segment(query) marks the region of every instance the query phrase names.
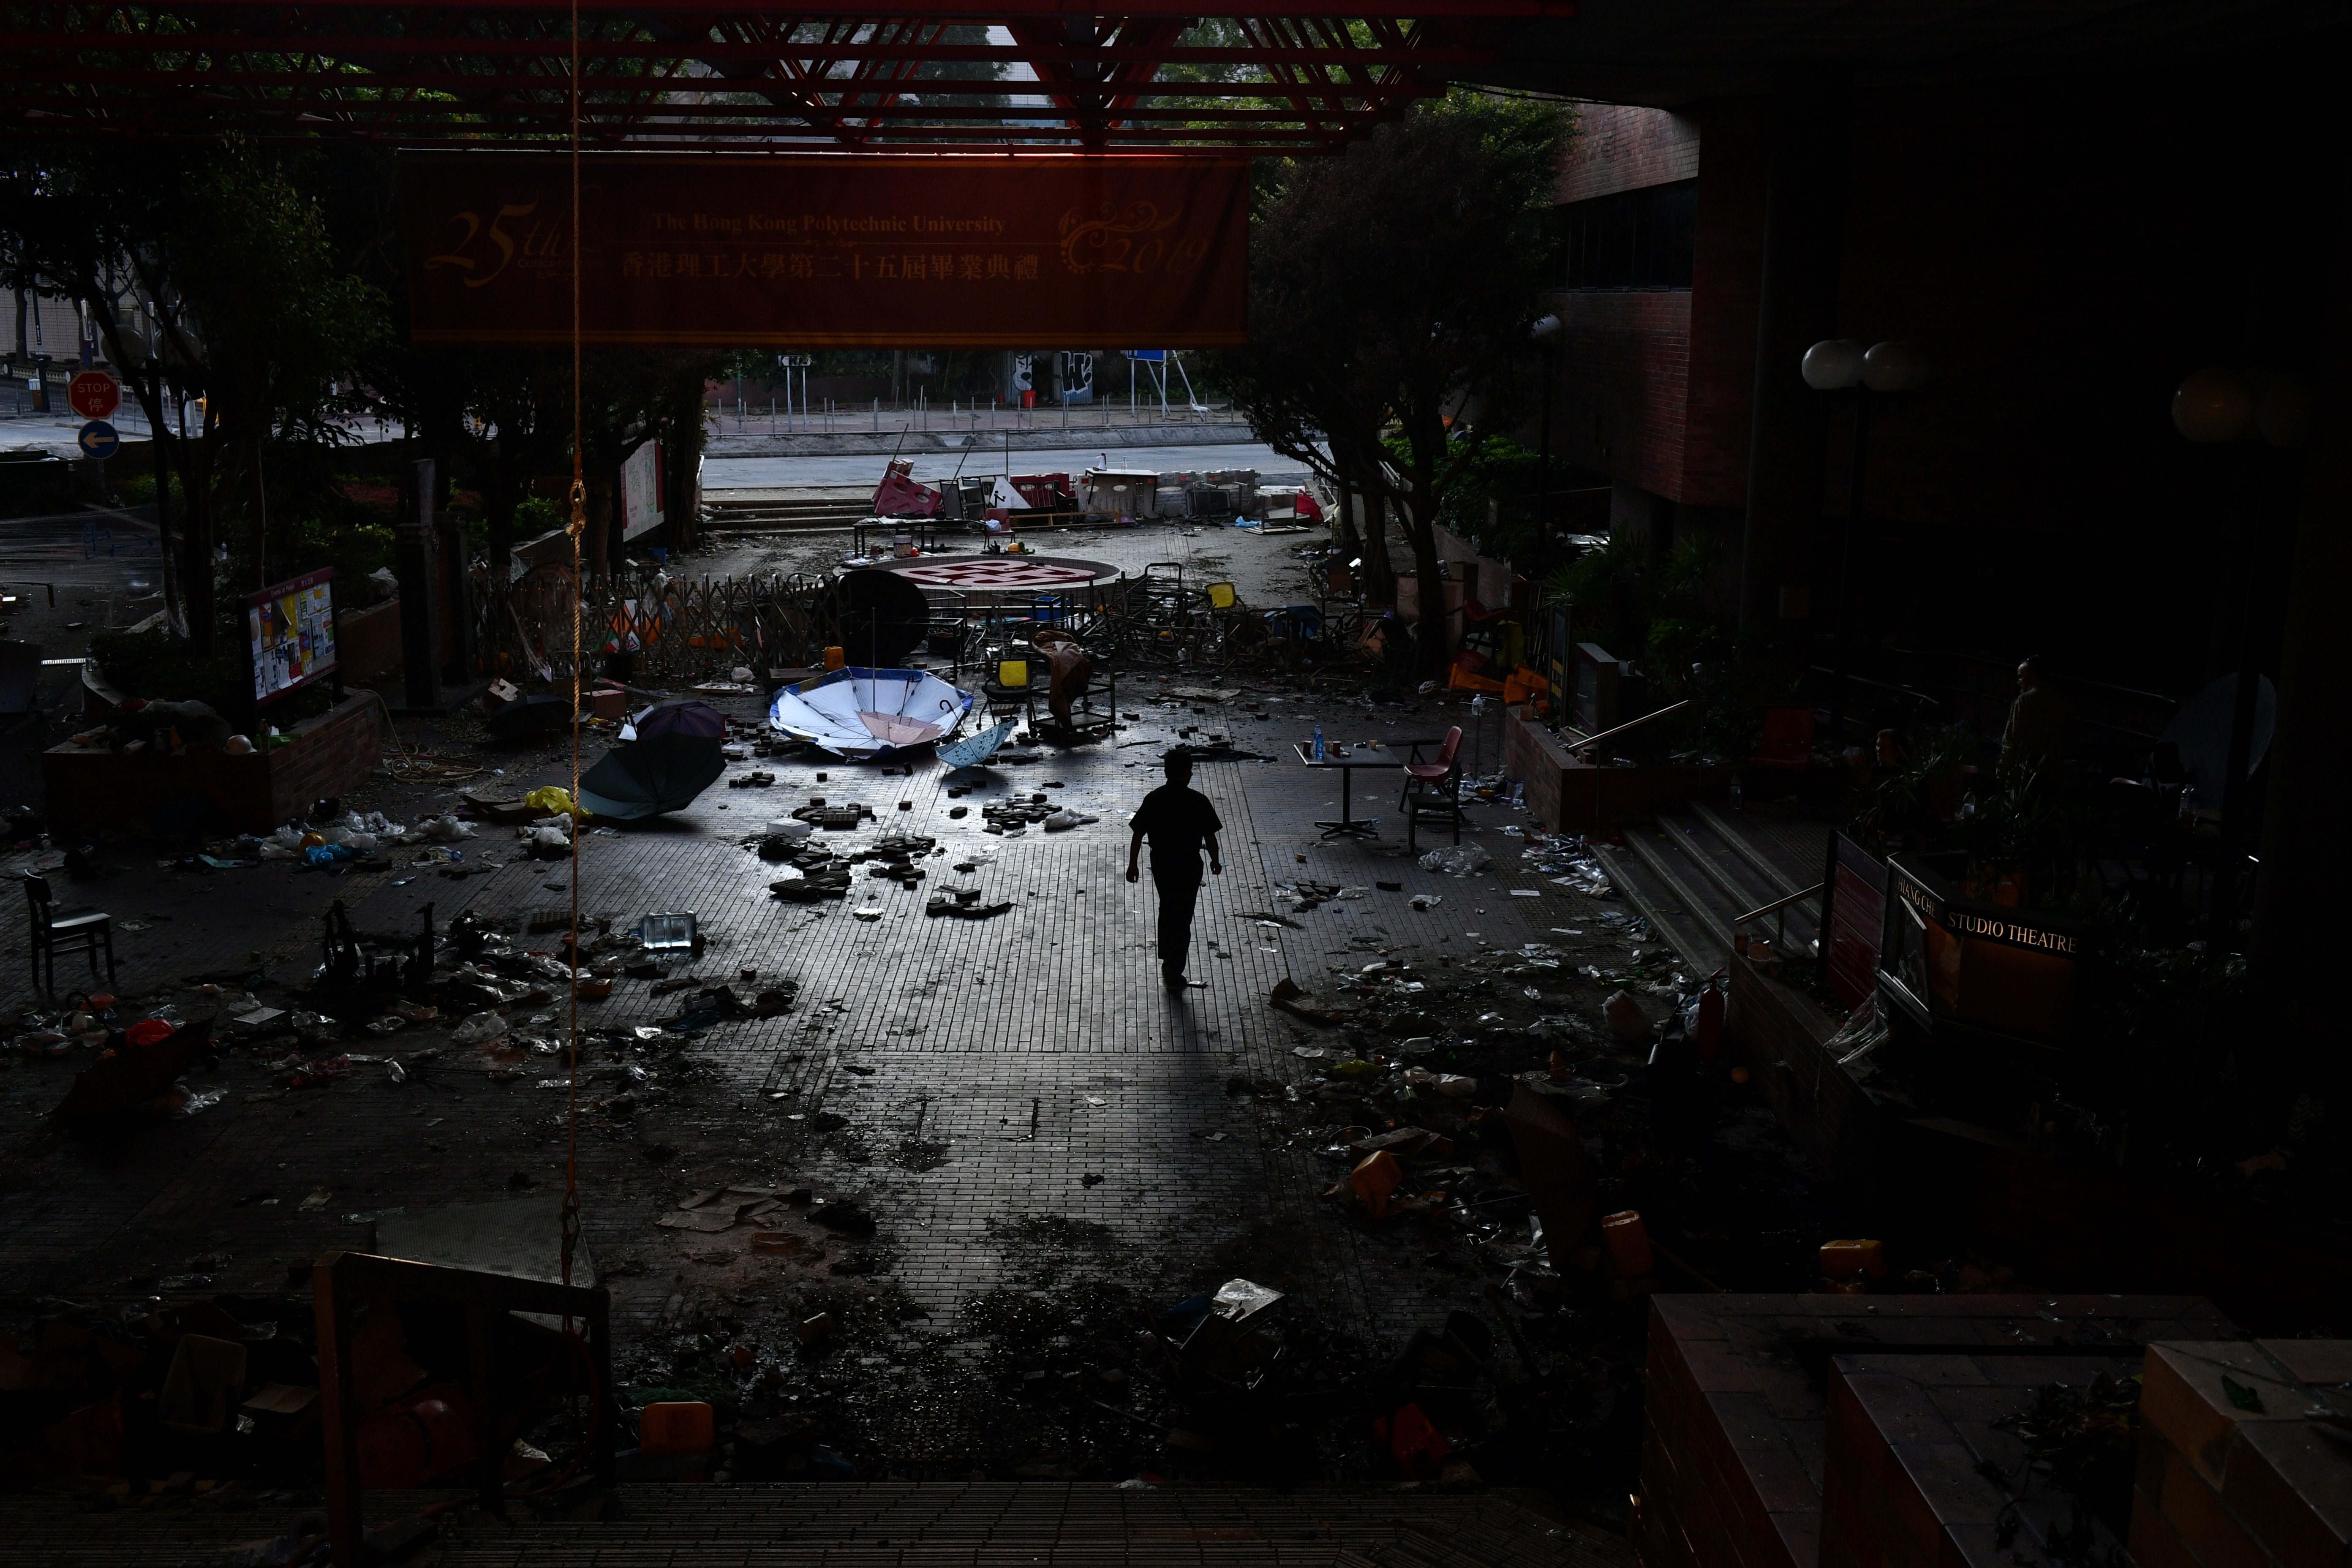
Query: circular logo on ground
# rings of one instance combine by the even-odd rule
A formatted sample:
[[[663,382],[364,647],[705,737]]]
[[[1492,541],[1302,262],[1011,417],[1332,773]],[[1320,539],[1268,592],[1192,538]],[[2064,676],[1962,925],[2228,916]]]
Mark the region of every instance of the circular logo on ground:
[[[887,568],[919,584],[968,592],[986,592],[1077,587],[1115,574],[1115,569],[1094,563],[1043,558],[992,556],[975,559],[923,561],[891,565]]]

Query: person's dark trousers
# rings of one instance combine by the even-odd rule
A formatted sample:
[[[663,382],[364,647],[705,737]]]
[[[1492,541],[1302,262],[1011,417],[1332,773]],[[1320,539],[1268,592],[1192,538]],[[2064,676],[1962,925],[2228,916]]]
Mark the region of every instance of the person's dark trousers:
[[[1190,946],[1192,927],[1202,879],[1197,868],[1190,877],[1162,870],[1155,865],[1151,872],[1159,899],[1158,949],[1164,978],[1172,980],[1181,974]]]

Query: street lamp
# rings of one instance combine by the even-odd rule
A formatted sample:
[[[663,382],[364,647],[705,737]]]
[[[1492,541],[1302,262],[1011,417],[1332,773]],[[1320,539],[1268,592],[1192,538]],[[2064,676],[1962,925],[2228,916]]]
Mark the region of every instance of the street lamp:
[[[1832,748],[1842,743],[1851,655],[1855,540],[1862,525],[1867,447],[1874,397],[1892,397],[1925,385],[1929,373],[1927,356],[1916,344],[1902,341],[1882,342],[1866,349],[1851,338],[1819,342],[1804,354],[1801,371],[1809,387],[1833,395],[1853,395],[1855,421],[1850,467],[1847,522],[1842,550],[1837,640],[1829,727]]]
[[[1562,323],[1557,314],[1546,314],[1531,325],[1530,335],[1542,352],[1542,376],[1539,447],[1538,537],[1549,542],[1550,535],[1550,461],[1552,383],[1556,379],[1554,357]]]

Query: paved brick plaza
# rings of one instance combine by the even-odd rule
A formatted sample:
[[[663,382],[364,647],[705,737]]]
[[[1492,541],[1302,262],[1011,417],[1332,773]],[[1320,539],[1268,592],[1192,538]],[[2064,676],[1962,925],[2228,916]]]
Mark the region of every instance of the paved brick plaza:
[[[1672,955],[1634,946],[1628,906],[1596,902],[1522,864],[1519,814],[1499,803],[1473,811],[1493,869],[1462,879],[1422,869],[1391,819],[1376,843],[1322,843],[1313,822],[1337,814],[1337,780],[1301,769],[1287,748],[1320,721],[1333,742],[1410,741],[1470,718],[1460,701],[1371,702],[1353,676],[1299,682],[1225,678],[1226,701],[1163,697],[1174,680],[1129,679],[1116,733],[993,770],[986,788],[952,802],[932,761],[902,776],[812,757],[740,763],[776,773],[772,788],[711,787],[688,812],[583,839],[583,911],[623,932],[647,911],[693,910],[708,942],[691,973],[745,992],[796,981],[793,1010],[640,1042],[686,1000],[624,977],[609,1001],[584,1004],[579,1164],[587,1244],[617,1303],[619,1377],[629,1397],[709,1397],[741,1417],[801,1416],[862,1476],[1116,1479],[1139,1473],[1356,1484],[1380,1476],[1359,1428],[1390,1360],[1413,1332],[1462,1308],[1491,1320],[1508,1267],[1479,1247],[1527,1240],[1498,1137],[1460,1156],[1500,1214],[1370,1220],[1319,1195],[1350,1163],[1333,1135],[1367,1113],[1321,1078],[1344,1037],[1273,1009],[1266,997],[1286,976],[1311,992],[1390,956],[1432,984],[1434,1022],[1494,1103],[1555,1044],[1521,1032],[1538,1016],[1567,1022],[1597,1079],[1639,1068],[1598,1028],[1601,974],[1673,973]],[[194,1113],[66,1135],[43,1121],[88,1053],[0,1073],[5,1131],[0,1265],[19,1333],[61,1310],[134,1311],[159,1297],[287,1294],[286,1319],[300,1321],[310,1263],[324,1250],[373,1246],[375,1226],[462,1205],[560,1194],[567,1147],[558,1002],[510,1009],[546,1054],[449,1046],[449,1023],[299,1050],[361,1057],[348,1079],[282,1088],[290,1037],[232,1049],[187,1081],[215,1102]],[[110,872],[67,890],[117,915],[124,996],[203,1015],[192,977],[264,970],[263,1000],[291,1008],[320,952],[324,910],[340,897],[362,930],[395,932],[470,910],[542,952],[527,917],[568,905],[568,864],[524,859],[509,829],[485,825],[463,864],[508,863],[457,880],[428,866],[338,876],[272,862],[249,869],[170,871],[129,841],[105,849]],[[1147,1313],[1239,1275],[1289,1291],[1303,1386],[1298,1421],[1206,1452],[1165,1445],[1195,1414],[1156,1382],[1136,1342]],[[1486,1470],[1575,1496],[1620,1499],[1633,1461],[1641,1304],[1601,1300],[1526,1320],[1551,1384],[1532,1439],[1471,1450]],[[1205,886],[1188,969],[1203,984],[1173,996],[1158,984],[1150,881],[1125,883],[1126,817],[1171,742],[1217,738],[1275,760],[1207,763],[1195,778],[1226,822],[1226,873]],[[918,889],[859,874],[846,900],[781,901],[750,836],[814,796],[874,809],[856,832],[820,835],[847,851],[898,832],[938,840]],[[805,1202],[714,1234],[656,1225],[691,1194],[731,1185],[848,1200],[875,1216],[872,1237],[836,1235],[810,1221]],[[499,794],[569,776],[560,752],[485,750],[477,721],[402,721],[404,740],[503,772],[468,783]],[[1067,833],[987,834],[979,806],[1034,793],[1101,820]],[[456,803],[453,790],[376,780],[351,802],[410,822]],[[1013,910],[986,921],[927,919],[924,899],[941,885],[973,885]],[[1538,985],[1497,973],[1522,942],[1555,943],[1562,966]],[[1393,818],[1396,773],[1360,774],[1355,810]],[[1282,883],[1343,885],[1349,894],[1287,915]],[[837,1330],[818,1353],[800,1352],[793,1325],[829,1309]],[[739,721],[760,716],[759,697],[711,697]]]
[[[798,979],[801,1002],[788,1016],[719,1025],[685,1049],[637,1053],[651,1075],[633,1118],[605,1114],[624,1059],[599,1043],[586,1057],[581,1162],[588,1235],[633,1335],[726,1309],[753,1315],[796,1289],[837,1290],[838,1277],[745,1251],[751,1226],[716,1237],[655,1228],[653,1220],[695,1187],[803,1184],[871,1204],[883,1224],[867,1251],[930,1334],[954,1341],[960,1307],[1001,1286],[1088,1277],[1198,1289],[1252,1270],[1308,1299],[1314,1315],[1381,1343],[1401,1337],[1460,1290],[1456,1279],[1413,1265],[1427,1240],[1341,1224],[1315,1195],[1343,1167],[1291,1143],[1283,1115],[1228,1082],[1310,1079],[1290,1047],[1310,1031],[1265,1003],[1286,973],[1312,987],[1326,965],[1391,950],[1424,957],[1541,937],[1582,900],[1533,875],[1456,880],[1420,870],[1395,844],[1323,846],[1309,824],[1329,809],[1328,781],[1277,763],[1206,763],[1197,778],[1227,823],[1228,868],[1203,893],[1191,970],[1206,986],[1172,997],[1156,984],[1150,886],[1124,882],[1124,808],[1158,780],[1156,759],[1179,726],[1199,726],[1269,753],[1313,721],[1146,702],[1114,741],[997,770],[1001,793],[1040,791],[1103,820],[1067,834],[986,835],[978,811],[951,821],[936,763],[904,777],[793,761],[771,789],[711,788],[689,813],[618,836],[583,839],[583,909],[625,927],[649,910],[694,910],[709,939],[698,974]],[[202,1113],[85,1141],[42,1130],[76,1064],[21,1063],[5,1078],[12,1200],[0,1225],[0,1267],[16,1292],[80,1300],[183,1289],[275,1289],[324,1248],[365,1245],[369,1217],[560,1187],[564,1149],[557,1058],[533,1058],[504,1082],[454,1049],[422,1081],[398,1087],[373,1063],[325,1089],[278,1090],[263,1060],[239,1053],[191,1084],[226,1096]],[[246,870],[164,873],[127,846],[107,855],[121,870],[75,890],[146,929],[121,936],[123,993],[197,1011],[183,976],[242,968],[252,952],[279,985],[308,975],[329,900],[344,898],[362,930],[409,930],[427,900],[443,924],[463,909],[499,920],[565,904],[563,863],[518,861],[492,874],[449,881],[428,869],[332,878],[274,863]],[[946,849],[927,889],[975,852],[993,857],[971,879],[1015,910],[987,922],[925,919],[922,894],[861,877],[847,901],[789,904],[767,893],[775,873],[739,837],[813,795],[866,802],[878,815],[848,840],[895,831],[935,837]],[[1368,887],[1378,876],[1406,889],[1324,904],[1284,929],[1242,917],[1274,910],[1274,884],[1304,878]],[[583,1005],[583,1026],[597,1032],[659,1022],[677,1005],[625,979],[609,1002]],[[1400,735],[1445,721],[1450,710],[1362,718],[1333,701],[1321,713],[1333,734]],[[468,853],[505,858],[507,830],[487,827]],[[1384,785],[1360,792],[1359,810],[1393,806]],[[1424,914],[1408,901],[1423,889],[1444,900]],[[405,1034],[382,1047],[405,1055],[424,1042]],[[1508,899],[1507,884],[1541,888],[1541,899]]]

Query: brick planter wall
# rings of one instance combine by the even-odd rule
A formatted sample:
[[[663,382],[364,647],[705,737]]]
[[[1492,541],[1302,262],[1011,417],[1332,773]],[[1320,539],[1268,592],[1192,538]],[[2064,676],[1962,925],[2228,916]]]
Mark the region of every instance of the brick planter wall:
[[[385,675],[396,675],[402,670],[404,647],[399,602],[396,598],[373,606],[341,610],[336,620],[336,653],[346,681],[356,684],[369,682]]]
[[[2147,1354],[2128,1550],[2141,1568],[2233,1568],[2239,1564],[2339,1565],[2352,1560],[2352,1447],[2316,1429],[2315,1412],[2352,1418],[2352,1342],[2337,1339],[2151,1344]],[[2261,1407],[2252,1411],[2231,1397],[2223,1377],[2253,1394]]]
[[[1995,1423],[2032,1411],[2039,1389],[2053,1383],[2086,1387],[2101,1373],[2126,1381],[2140,1368],[2138,1347],[2126,1341],[2106,1355],[2002,1354],[1836,1358],[1828,1379],[1820,1562],[1822,1568],[1927,1568],[2063,1562],[2050,1543],[2076,1526],[2076,1506],[2072,1496],[2030,1468],[2026,1440]],[[2121,1542],[2094,1519],[2087,1561],[2121,1561]]]
[[[1957,1245],[2010,1263],[2021,1276],[2057,1289],[2194,1290],[2257,1332],[2334,1331],[2352,1319],[2352,1250],[2332,1231],[2297,1223],[2270,1209],[2129,1171],[2063,1163],[2022,1146],[2021,1140],[1972,1123],[1937,1118],[1888,1118],[1883,1122],[1881,1167],[1885,1211],[1939,1233]]]
[[[1759,973],[1736,952],[1727,958],[1731,982],[1725,1045],[1735,1062],[1748,1068],[1752,1082],[1809,1159],[1839,1182],[1867,1181],[1876,1164],[1880,1142],[1879,1111],[1867,1094],[1822,1048],[1836,1026],[1806,994]]]
[[[323,714],[292,728],[293,743],[273,752],[245,756],[123,755],[68,743],[49,749],[42,756],[47,813],[55,831],[66,834],[91,833],[105,828],[142,829],[152,811],[196,796],[207,797],[219,808],[221,827],[230,832],[267,833],[324,796],[338,795],[364,780],[379,763],[383,701],[372,692],[359,692]]]
[[[1903,1356],[2040,1352],[2050,1347],[2143,1345],[2155,1341],[2233,1339],[2238,1331],[2209,1305],[2192,1297],[1730,1294],[1653,1297],[1646,1365],[1642,1472],[1629,1533],[1638,1561],[1647,1568],[1811,1568],[1820,1563],[1830,1363],[1837,1356],[1872,1352],[1890,1368]]]
[[[1728,795],[1730,770],[1673,766],[1600,769],[1597,816],[1594,770],[1577,762],[1562,741],[1519,704],[1504,710],[1505,767],[1507,777],[1524,784],[1529,811],[1548,830],[1575,832],[1632,821],[1679,801]]]

